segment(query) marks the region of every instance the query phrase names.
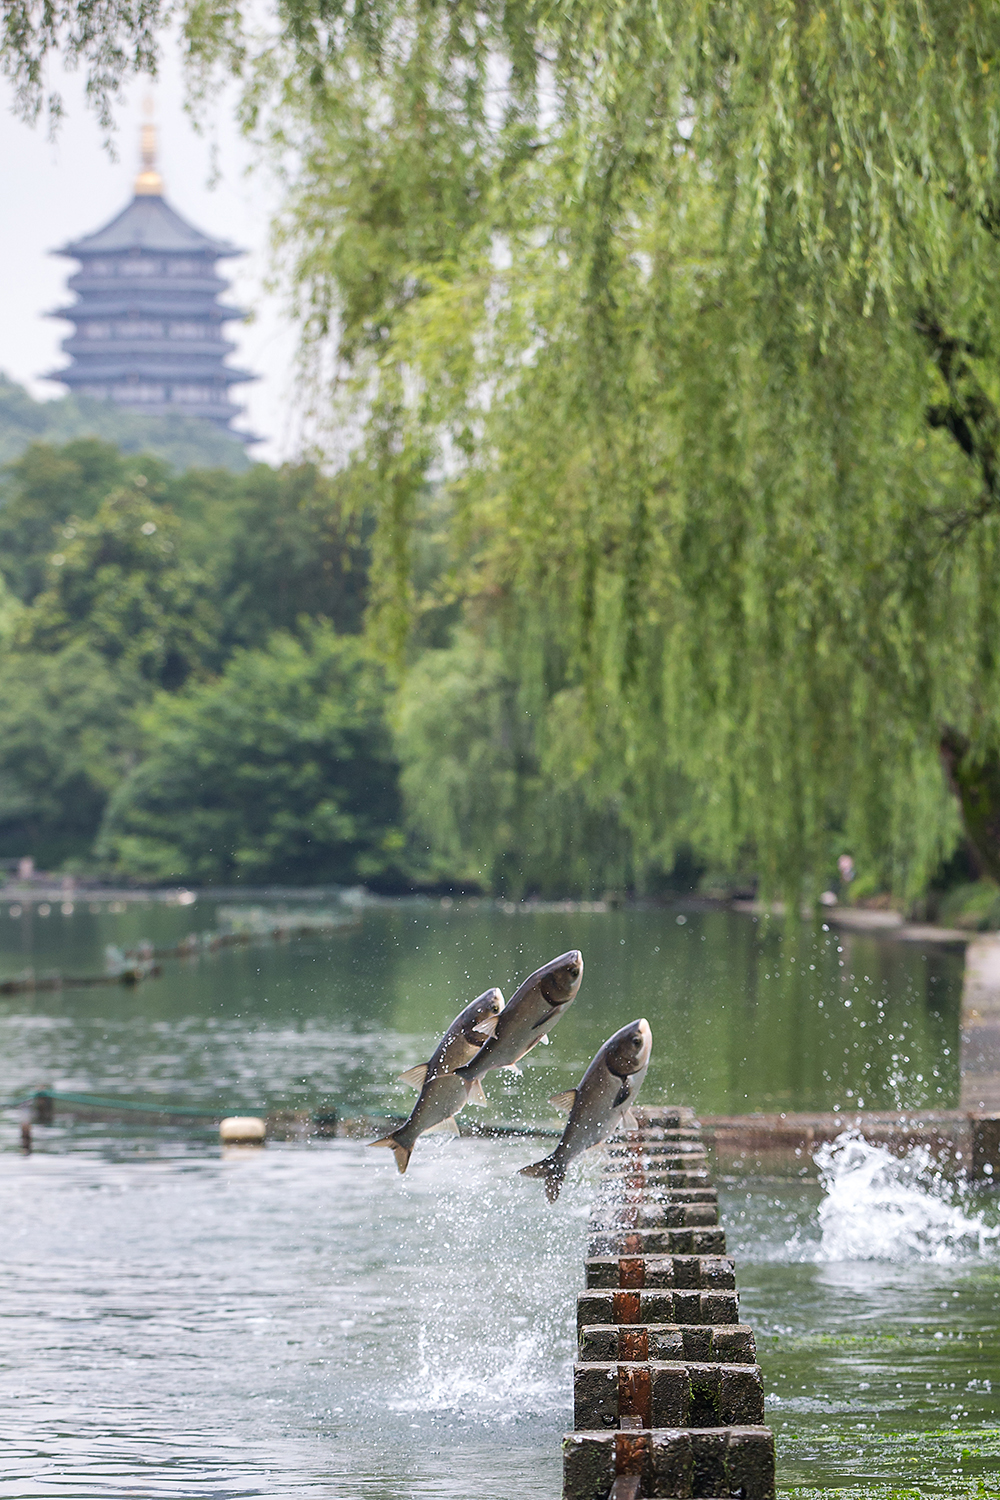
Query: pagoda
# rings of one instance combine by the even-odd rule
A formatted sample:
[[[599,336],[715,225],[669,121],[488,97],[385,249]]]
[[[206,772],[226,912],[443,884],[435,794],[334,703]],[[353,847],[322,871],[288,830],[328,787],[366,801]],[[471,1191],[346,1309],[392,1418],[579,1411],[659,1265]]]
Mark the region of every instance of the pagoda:
[[[229,284],[216,273],[216,261],[246,253],[229,242],[210,238],[183,219],[165,200],[156,161],[156,133],[153,124],[144,124],[141,134],[142,168],[136,179],[133,201],[105,227],[54,252],[80,261],[80,269],[68,281],[78,300],[49,314],[73,322],[75,331],[60,346],[73,359],[69,366],[46,376],[67,385],[73,394],[111,402],[132,412],[161,416],[174,413],[206,419],[224,431],[243,409],[230,400],[229,387],[258,378],[224,362],[236,345],[222,337],[222,324],[245,317],[244,311],[218,301]],[[233,436],[252,443],[253,435],[232,431]]]

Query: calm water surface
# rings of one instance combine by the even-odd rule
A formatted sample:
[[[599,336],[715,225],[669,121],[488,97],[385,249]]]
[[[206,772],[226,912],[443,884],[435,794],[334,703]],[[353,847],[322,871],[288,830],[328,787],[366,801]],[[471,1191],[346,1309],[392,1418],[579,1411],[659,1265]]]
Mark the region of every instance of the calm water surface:
[[[16,1114],[0,1115],[0,1496],[297,1496],[558,1500],[560,1434],[571,1425],[572,1322],[595,1166],[579,1170],[554,1208],[515,1170],[541,1153],[535,1141],[422,1141],[404,1179],[388,1157],[345,1139],[221,1157],[211,1133],[84,1125],[37,1130],[33,1156],[18,1154]],[[702,1111],[956,1102],[960,962],[952,955],[755,922],[733,914],[650,911],[508,914],[495,908],[402,903],[366,910],[360,928],[335,936],[256,946],[166,965],[163,977],[132,991],[115,987],[0,998],[0,1099],[43,1085],[260,1110],[288,1106],[396,1111],[411,1097],[391,1080],[423,1057],[458,1006],[494,982],[508,994],[531,967],[572,945],[583,948],[587,967],[580,998],[518,1082],[487,1081],[494,1118],[547,1119],[546,1095],[571,1085],[606,1034],[639,1013],[651,1020],[656,1048],[645,1096],[689,1101]],[[993,1388],[1000,1379],[1000,1282],[993,1202],[957,1197],[914,1164],[909,1174],[859,1147],[829,1161],[824,1182],[727,1184],[723,1210],[739,1265],[744,1317],[757,1328],[785,1488],[964,1492],[1000,1467]],[[210,902],[188,910],[147,907],[0,918],[0,975],[27,967],[85,973],[101,968],[104,943],[170,942],[215,920]]]

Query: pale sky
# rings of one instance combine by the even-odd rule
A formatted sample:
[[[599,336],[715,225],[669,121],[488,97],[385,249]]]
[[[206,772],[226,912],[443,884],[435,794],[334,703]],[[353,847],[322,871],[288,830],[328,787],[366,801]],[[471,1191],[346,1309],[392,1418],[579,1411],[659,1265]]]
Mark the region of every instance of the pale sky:
[[[167,54],[161,78],[152,86],[144,79],[133,84],[117,110],[116,162],[102,145],[102,132],[84,103],[79,76],[57,80],[68,110],[53,141],[45,121],[29,127],[12,113],[10,86],[0,81],[0,181],[3,207],[0,222],[0,284],[4,309],[0,322],[0,369],[42,399],[65,394],[65,388],[40,378],[45,372],[67,362],[59,346],[72,327],[43,313],[71,300],[65,285],[78,263],[47,252],[100,227],[127,205],[138,166],[139,127],[144,97],[152,91],[160,143],[160,165],[167,201],[201,230],[245,247],[247,256],[218,264],[222,275],[233,280],[227,300],[255,314],[252,324],[227,324],[226,336],[238,345],[229,362],[259,373],[261,380],[233,388],[233,398],[248,408],[238,424],[269,439],[251,450],[254,457],[271,462],[296,455],[299,437],[294,381],[295,335],[277,299],[262,289],[269,270],[268,223],[277,192],[262,171],[246,175],[251,153],[234,124],[231,98],[213,107],[207,132],[199,137],[183,108],[183,91],[176,62]],[[217,151],[218,180],[211,186],[213,137]]]

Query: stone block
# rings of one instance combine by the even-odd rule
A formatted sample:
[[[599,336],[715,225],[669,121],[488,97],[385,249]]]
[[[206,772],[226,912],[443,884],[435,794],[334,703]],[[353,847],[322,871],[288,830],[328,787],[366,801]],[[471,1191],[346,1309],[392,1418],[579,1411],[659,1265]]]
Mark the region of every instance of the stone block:
[[[633,1321],[617,1324],[584,1324],[579,1331],[579,1357],[581,1361],[686,1361],[710,1364],[754,1364],[756,1351],[753,1331],[748,1325],[738,1324],[718,1326],[684,1325],[673,1323],[642,1323]]]
[[[671,1128],[660,1125],[644,1125],[635,1131],[620,1131],[612,1138],[616,1141],[630,1144],[652,1142],[692,1141],[701,1142],[701,1126],[682,1126]]]
[[[663,1221],[663,1215],[674,1211],[677,1206],[695,1207],[704,1206],[717,1212],[718,1194],[713,1186],[671,1190],[658,1189],[651,1193],[614,1193],[595,1205],[589,1227],[593,1231],[615,1228],[655,1228],[672,1227]],[[715,1219],[706,1219],[706,1223],[715,1223]]]
[[[773,1434],[760,1427],[735,1427],[717,1430],[652,1429],[648,1432],[578,1431],[564,1441],[564,1500],[606,1500],[616,1474],[642,1474],[642,1495],[670,1500],[686,1500],[710,1496],[727,1497],[740,1496],[742,1500],[775,1500],[775,1470]]]
[[[615,1136],[609,1143],[608,1149],[610,1156],[638,1155],[669,1155],[705,1157],[707,1152],[699,1131],[682,1136],[677,1134]]]
[[[678,1427],[706,1429],[761,1423],[763,1419],[763,1382],[757,1365],[730,1365],[651,1360],[643,1362],[581,1362],[574,1367],[574,1419],[577,1429],[592,1430],[617,1427],[623,1416],[639,1417],[641,1427]]]
[[[616,1478],[614,1435],[610,1433],[588,1434],[572,1433],[563,1438],[563,1500],[605,1500]]]
[[[775,1493],[775,1452],[773,1435],[768,1429],[756,1426],[733,1427],[728,1434],[726,1446],[726,1486],[722,1493],[726,1495],[742,1495],[745,1500],[773,1500]],[[710,1493],[701,1489],[702,1494]]]
[[[735,1269],[733,1260],[725,1256],[677,1256],[649,1257],[639,1261],[642,1272],[642,1285],[627,1289],[638,1291],[645,1289],[677,1288],[711,1291],[735,1291]],[[596,1257],[587,1262],[587,1284],[589,1288],[615,1290],[620,1288],[621,1274],[621,1257]],[[634,1261],[630,1270],[630,1279],[636,1280]],[[595,1319],[591,1321],[622,1321],[617,1317],[607,1319]],[[730,1321],[724,1318],[715,1321]]]
[[[638,1192],[653,1198],[661,1191],[711,1186],[711,1178],[707,1168],[696,1166],[690,1169],[658,1166],[656,1170],[625,1166],[606,1164],[603,1169],[602,1197],[609,1194],[626,1194]]]
[[[588,1325],[623,1324],[735,1325],[739,1323],[739,1302],[736,1290],[709,1290],[678,1288],[654,1288],[634,1291],[621,1291],[593,1289],[578,1295],[578,1328]]]
[[[639,1128],[658,1127],[665,1129],[700,1128],[693,1109],[687,1106],[649,1105],[639,1105],[632,1109]]]
[[[642,1231],[716,1226],[718,1222],[718,1201],[713,1197],[700,1202],[684,1202],[656,1201],[619,1205],[614,1212],[615,1223],[590,1222],[594,1232],[602,1232],[616,1229]]]
[[[590,1235],[587,1253],[592,1256],[645,1256],[669,1254],[678,1249],[677,1232],[681,1226],[675,1223],[673,1227],[603,1229]],[[676,1220],[686,1218],[685,1227],[707,1227],[717,1225],[718,1215],[714,1205],[692,1205],[689,1218],[683,1209],[672,1217]]]
[[[577,1365],[574,1370],[574,1424],[577,1429],[598,1430],[618,1429],[619,1420],[618,1387],[618,1363],[593,1362],[583,1365]]]
[[[1000,1184],[1000,1116],[974,1116],[971,1120],[972,1152],[971,1174],[974,1179],[989,1181]]]
[[[725,1235],[722,1229],[672,1231],[674,1251],[670,1254],[641,1256],[591,1256],[585,1262],[586,1286],[637,1289],[662,1286],[734,1286],[733,1262],[725,1256]],[[695,1262],[700,1262],[707,1268],[700,1276],[691,1269]],[[705,1276],[712,1277],[713,1271],[719,1279],[706,1281]]]

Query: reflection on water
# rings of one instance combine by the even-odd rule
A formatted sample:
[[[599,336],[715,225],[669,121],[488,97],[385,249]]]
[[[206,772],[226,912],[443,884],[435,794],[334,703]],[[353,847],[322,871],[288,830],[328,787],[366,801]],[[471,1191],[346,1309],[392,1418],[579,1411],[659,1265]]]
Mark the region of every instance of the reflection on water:
[[[165,964],[163,976],[134,990],[116,987],[0,998],[0,1097],[41,1084],[77,1089],[161,1092],[181,1100],[222,1102],[237,1112],[285,1106],[343,1105],[352,1109],[398,1109],[407,1094],[391,1081],[402,1068],[425,1059],[448,1019],[491,983],[508,994],[540,962],[575,945],[583,948],[587,968],[579,997],[518,1083],[489,1080],[490,1101],[500,1117],[537,1119],[549,1094],[572,1085],[609,1032],[636,1015],[647,1015],[657,1037],[647,1088],[652,1095],[683,1099],[708,1114],[755,1109],[953,1105],[958,1091],[957,1023],[962,960],[952,953],[768,922],[720,911],[677,914],[662,910],[507,915],[495,906],[399,902],[367,909],[360,928],[326,937],[258,945]],[[77,903],[73,915],[13,919],[0,907],[0,977],[32,963],[37,970],[99,971],[106,942],[126,947],[145,937],[162,947],[215,920],[210,902],[193,908],[131,907],[123,914],[91,913]]]
[[[274,1147],[222,1159],[211,1134],[96,1125],[39,1129],[34,1156],[18,1155],[15,1117],[0,1117],[0,1444],[0,1497],[335,1497],[339,1499],[558,1500],[561,1433],[570,1426],[574,1312],[596,1162],[576,1168],[554,1207],[515,1173],[539,1153],[532,1141],[422,1140],[405,1178],[389,1159],[350,1140]],[[367,912],[359,931],[281,946],[262,945],[168,966],[162,979],[143,986],[0,999],[0,1096],[39,1085],[227,1102],[242,1109],[333,1102],[389,1110],[410,1099],[390,1079],[423,1056],[459,1005],[494,980],[507,992],[536,962],[578,944],[588,960],[581,996],[520,1082],[487,1081],[496,1114],[538,1119],[547,1095],[572,1083],[613,1025],[646,1013],[657,1043],[646,1096],[689,1100],[703,1110],[954,1101],[959,964],[953,957],[806,930],[791,939],[732,914],[647,912],[517,915],[404,903]],[[785,1488],[917,1487],[956,1495],[1000,1466],[993,1391],[1000,1377],[1000,1270],[994,1201],[951,1192],[915,1157],[906,1168],[849,1141],[825,1157],[825,1182],[728,1185],[721,1206],[739,1262],[744,1318],[757,1327]],[[0,970],[99,968],[104,942],[174,941],[212,912],[151,908],[22,922],[0,916]]]

